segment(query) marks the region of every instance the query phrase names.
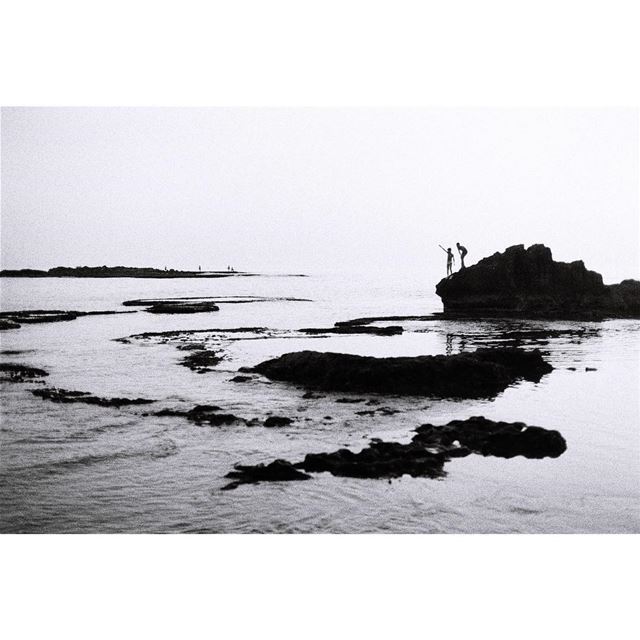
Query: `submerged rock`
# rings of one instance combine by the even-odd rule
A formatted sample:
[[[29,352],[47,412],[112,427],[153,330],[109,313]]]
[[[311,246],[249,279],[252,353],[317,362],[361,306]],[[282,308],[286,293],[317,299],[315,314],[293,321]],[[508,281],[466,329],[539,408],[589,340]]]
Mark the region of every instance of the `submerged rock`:
[[[181,365],[198,372],[206,371],[210,370],[209,367],[217,365],[223,358],[214,351],[203,349],[198,349],[183,358],[180,362]]]
[[[93,396],[89,392],[73,391],[57,388],[44,388],[32,390],[33,395],[57,403],[81,403],[106,407],[117,407],[135,405],[152,404],[154,400],[139,398],[108,398]]]
[[[559,432],[521,423],[494,422],[483,417],[473,417],[466,420],[455,420],[443,426],[423,425],[416,429],[416,434],[410,443],[404,444],[373,439],[367,447],[356,453],[348,449],[342,449],[329,453],[311,453],[306,455],[303,461],[294,464],[279,459],[269,465],[241,466],[226,476],[236,478],[236,482],[223,488],[236,488],[240,483],[270,480],[268,469],[273,465],[273,475],[276,480],[298,479],[292,471],[301,469],[307,472],[328,472],[336,476],[363,478],[395,478],[407,475],[418,477],[439,478],[445,476],[444,466],[447,461],[474,453],[482,455],[509,458],[520,455],[530,458],[559,457],[566,449],[566,442]]]
[[[236,375],[238,376],[235,376],[228,381],[238,383],[243,383],[251,381],[255,378],[250,377],[252,376]]]
[[[305,392],[302,397],[304,399],[320,399],[325,397],[324,395],[318,394],[311,392]]]
[[[271,379],[292,382],[318,389],[327,390],[449,397],[489,397],[498,393],[520,378],[537,381],[552,369],[538,350],[526,351],[516,348],[499,349],[479,349],[473,352],[450,355],[380,358],[347,354],[306,351],[285,354],[277,358],[260,363],[253,370]]]
[[[440,281],[436,287],[436,293],[442,298],[445,314],[506,316],[538,318],[558,318],[596,320],[608,317],[640,317],[640,281],[627,280],[615,285],[605,285],[600,274],[586,269],[582,261],[567,263],[553,261],[550,249],[543,245],[534,245],[526,249],[523,244],[507,248],[503,253],[497,253]]]
[[[0,363],[0,381],[5,382],[25,382],[23,381],[49,376],[48,372],[42,369],[22,364],[14,363]]]

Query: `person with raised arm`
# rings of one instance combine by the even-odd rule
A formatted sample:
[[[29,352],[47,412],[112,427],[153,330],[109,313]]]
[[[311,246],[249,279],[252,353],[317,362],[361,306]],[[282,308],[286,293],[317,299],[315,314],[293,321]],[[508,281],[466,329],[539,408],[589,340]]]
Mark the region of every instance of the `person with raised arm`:
[[[447,277],[451,276],[453,272],[453,266],[455,259],[453,254],[451,248],[445,249],[441,245],[437,245],[447,254]]]

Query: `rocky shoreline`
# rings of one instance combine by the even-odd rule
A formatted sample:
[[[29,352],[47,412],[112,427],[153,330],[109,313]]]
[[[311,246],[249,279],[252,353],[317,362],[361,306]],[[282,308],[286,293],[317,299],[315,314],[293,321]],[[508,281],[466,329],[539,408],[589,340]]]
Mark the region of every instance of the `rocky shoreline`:
[[[601,329],[593,322],[608,318],[640,318],[640,282],[628,279],[616,285],[604,285],[600,275],[586,269],[581,261],[568,264],[553,261],[550,250],[542,245],[519,245],[485,259],[439,282],[436,291],[444,303],[442,314],[372,316],[337,322],[333,325],[292,329],[257,327],[186,329],[140,333],[113,340],[125,344],[140,342],[174,343],[180,354],[177,364],[199,374],[224,375],[223,384],[237,385],[239,402],[215,399],[228,408],[210,404],[170,407],[138,415],[161,418],[181,418],[189,425],[227,430],[248,427],[266,427],[287,438],[306,426],[335,429],[372,422],[400,413],[407,418],[409,404],[419,398],[490,400],[519,381],[539,382],[555,369],[538,347],[555,340],[580,341],[599,336]],[[566,441],[559,432],[518,422],[508,423],[475,417],[440,425],[424,424],[416,428],[409,443],[387,442],[373,438],[360,452],[349,449],[307,454],[296,463],[280,459],[256,465],[238,465],[226,476],[233,481],[225,489],[255,482],[309,480],[314,473],[327,472],[335,476],[359,478],[444,477],[446,462],[473,454],[498,457],[557,458],[566,450]],[[403,341],[403,333],[432,331],[446,332],[446,354],[403,357],[374,357],[324,351],[293,351],[248,367],[233,366],[234,350],[226,348],[234,341],[276,338],[319,339],[362,334],[381,341]],[[221,305],[281,301],[308,301],[304,299],[241,295],[213,297],[143,298],[123,301],[124,307],[135,307],[152,314],[187,314],[219,311]],[[185,272],[103,267],[0,273],[4,276],[27,277],[220,277],[258,274]],[[105,398],[86,392],[43,386],[29,390],[34,396],[59,404],[81,404],[116,408],[155,403],[147,398]],[[18,329],[21,324],[59,322],[93,315],[136,312],[136,310],[104,311],[25,310],[0,312],[0,329]],[[277,408],[278,416],[255,403],[248,406],[258,417],[247,416],[247,400],[258,386],[284,389],[294,400],[298,414]],[[49,372],[15,362],[0,365],[1,381],[44,385]],[[563,326],[518,322],[530,319],[583,319],[585,326]]]

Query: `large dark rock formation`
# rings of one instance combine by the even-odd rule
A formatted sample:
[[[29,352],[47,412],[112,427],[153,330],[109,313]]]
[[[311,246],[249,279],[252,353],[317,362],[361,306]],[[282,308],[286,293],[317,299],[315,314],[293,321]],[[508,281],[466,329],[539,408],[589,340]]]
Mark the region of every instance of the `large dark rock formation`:
[[[295,464],[282,460],[277,460],[267,465],[238,465],[226,476],[235,480],[224,489],[232,489],[243,483],[253,483],[263,481],[308,479],[308,474],[299,475],[294,472],[300,469],[309,472],[328,472],[336,476],[362,478],[396,478],[406,475],[417,477],[439,478],[446,475],[443,465],[450,460],[474,454],[510,458],[520,455],[529,458],[559,457],[566,449],[566,441],[558,431],[517,423],[494,422],[483,417],[473,417],[466,420],[454,420],[443,426],[426,424],[416,428],[416,434],[408,444],[374,440],[360,452],[343,449],[328,453],[312,453],[305,456],[304,460]]]
[[[326,390],[473,398],[495,395],[520,378],[537,381],[552,369],[538,350],[528,351],[515,348],[502,349],[479,349],[474,352],[451,355],[381,358],[335,353],[305,351],[285,354],[277,358],[260,363],[252,370],[272,379],[297,383],[312,388]]]
[[[543,245],[534,245],[526,249],[523,244],[507,248],[503,253],[497,253],[440,281],[435,292],[442,298],[445,313],[457,313],[465,315],[491,315],[542,318],[558,318],[596,320],[608,317],[640,317],[640,281],[627,280],[615,285],[605,285],[600,274],[586,269],[582,261],[567,263],[553,261],[550,249]]]

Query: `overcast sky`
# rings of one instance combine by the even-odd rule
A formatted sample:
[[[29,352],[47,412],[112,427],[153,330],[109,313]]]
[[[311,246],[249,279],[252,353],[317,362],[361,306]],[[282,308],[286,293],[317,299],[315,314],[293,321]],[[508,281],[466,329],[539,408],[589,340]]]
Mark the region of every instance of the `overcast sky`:
[[[313,272],[340,269],[414,269],[443,272],[445,256],[437,244],[454,247],[457,240],[469,249],[468,263],[514,244],[546,243],[559,261],[583,259],[587,267],[603,273],[606,283],[639,276],[639,118],[636,110],[378,109],[6,108],[2,110],[2,267],[9,268],[91,265],[116,265],[219,269],[231,264],[238,270]]]

